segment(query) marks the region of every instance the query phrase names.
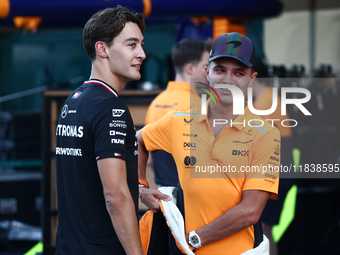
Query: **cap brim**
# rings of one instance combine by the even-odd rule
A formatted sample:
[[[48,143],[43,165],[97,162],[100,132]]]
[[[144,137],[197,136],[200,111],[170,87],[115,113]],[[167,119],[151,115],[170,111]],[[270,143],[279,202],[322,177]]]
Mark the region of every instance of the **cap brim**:
[[[246,65],[246,66],[251,67],[254,65],[252,64],[246,60],[233,55],[216,55],[218,56],[214,56],[209,58],[209,62],[218,58],[228,57],[231,58],[235,59],[241,62]]]

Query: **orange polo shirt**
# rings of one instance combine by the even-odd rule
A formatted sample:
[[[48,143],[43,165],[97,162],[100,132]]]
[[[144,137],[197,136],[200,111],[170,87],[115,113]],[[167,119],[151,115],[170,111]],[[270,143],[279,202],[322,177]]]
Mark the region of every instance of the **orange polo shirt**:
[[[292,131],[291,127],[285,127],[281,125],[281,121],[285,119],[289,119],[288,111],[287,113],[286,111],[286,115],[281,115],[281,100],[280,96],[278,96],[277,107],[275,111],[272,114],[264,116],[264,119],[279,119],[279,121],[274,121],[274,125],[280,130],[281,136],[282,138],[287,137],[291,137],[292,135]],[[254,108],[258,110],[267,110],[271,108],[272,104],[272,87],[266,87],[254,101]],[[285,125],[290,125],[286,123],[285,123]]]
[[[167,86],[167,88],[154,99],[148,108],[145,120],[145,123],[148,124],[155,122],[158,120],[170,111],[188,109],[194,106],[199,106],[201,102],[201,99],[196,90],[190,84],[186,82],[182,82],[170,81]],[[154,163],[153,168],[156,183],[163,186],[178,186],[178,179],[176,166],[172,156],[165,152],[160,150],[151,154]]]
[[[199,106],[201,103],[201,99],[197,92],[190,84],[186,82],[182,82],[170,81],[167,86],[166,90],[162,92],[153,100],[148,109],[145,120],[145,124],[149,124],[154,122],[158,120],[170,111],[186,109]]]
[[[201,115],[201,109],[199,107],[183,111],[171,112],[155,123],[144,127],[142,135],[147,151],[164,150],[173,155],[177,166],[180,183],[183,190],[184,200],[186,233],[196,230],[215,220],[227,211],[241,202],[242,198],[242,192],[246,190],[264,190],[276,196],[278,190],[278,182],[279,172],[263,172],[261,167],[268,166],[276,167],[280,165],[280,134],[277,128],[273,127],[267,122],[250,112],[247,106],[243,116],[239,116],[233,121],[233,125],[226,126],[216,138],[211,129],[206,115]],[[254,247],[254,230],[251,226],[233,235],[213,243],[201,247],[195,254],[213,255],[239,254]],[[260,172],[249,172],[252,166],[258,168]],[[258,119],[250,123],[258,126],[248,126],[248,120]],[[249,171],[245,172],[248,166]]]

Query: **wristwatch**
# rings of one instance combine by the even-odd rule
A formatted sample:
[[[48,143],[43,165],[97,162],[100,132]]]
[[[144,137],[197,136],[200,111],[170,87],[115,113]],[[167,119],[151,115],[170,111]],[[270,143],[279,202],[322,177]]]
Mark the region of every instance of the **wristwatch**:
[[[201,247],[201,245],[202,247],[200,238],[195,231],[191,231],[189,234],[189,239],[188,241],[191,246],[197,249]]]

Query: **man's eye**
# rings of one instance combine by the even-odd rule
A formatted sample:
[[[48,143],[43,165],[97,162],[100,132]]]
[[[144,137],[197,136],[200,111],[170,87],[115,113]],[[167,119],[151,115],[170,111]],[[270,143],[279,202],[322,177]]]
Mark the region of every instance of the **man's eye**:
[[[132,43],[128,45],[131,47],[134,48],[136,47],[136,44],[134,43]]]

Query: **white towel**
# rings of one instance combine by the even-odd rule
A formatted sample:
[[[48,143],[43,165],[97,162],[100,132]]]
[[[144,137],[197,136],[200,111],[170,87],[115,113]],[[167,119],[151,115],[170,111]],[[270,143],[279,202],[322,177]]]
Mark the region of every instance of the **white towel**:
[[[270,253],[270,246],[268,238],[264,235],[263,236],[263,240],[256,248],[248,250],[240,255],[269,255]]]
[[[157,189],[160,191],[160,192],[169,196],[174,200],[170,201],[165,201],[161,200],[160,202],[162,211],[165,217],[172,234],[174,237],[177,243],[187,255],[195,255],[190,248],[185,238],[185,229],[184,220],[181,213],[175,203],[176,201],[176,195],[177,191],[175,187],[168,187],[164,186]]]

